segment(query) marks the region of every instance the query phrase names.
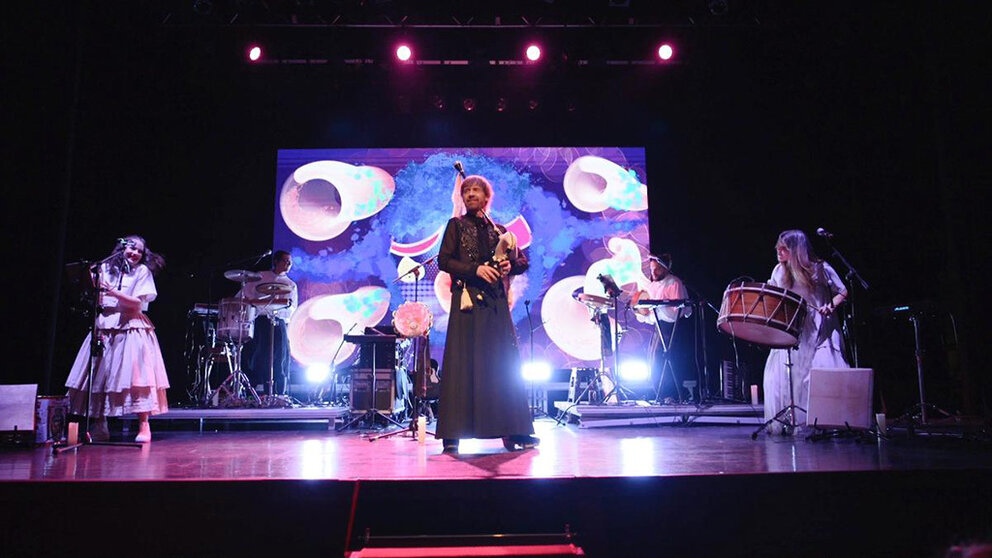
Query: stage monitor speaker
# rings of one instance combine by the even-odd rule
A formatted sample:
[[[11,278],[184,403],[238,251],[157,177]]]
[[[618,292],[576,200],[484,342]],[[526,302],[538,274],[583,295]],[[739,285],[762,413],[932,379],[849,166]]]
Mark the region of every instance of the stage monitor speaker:
[[[363,412],[374,409],[386,414],[402,411],[402,405],[397,403],[395,377],[395,371],[390,369],[376,369],[375,374],[375,396],[373,401],[371,396],[372,388],[372,373],[370,369],[364,368],[352,369],[351,376],[351,410],[357,412]]]
[[[813,368],[811,372],[807,424],[826,429],[843,429],[848,428],[862,430],[870,429],[872,425],[873,370],[858,368]]]

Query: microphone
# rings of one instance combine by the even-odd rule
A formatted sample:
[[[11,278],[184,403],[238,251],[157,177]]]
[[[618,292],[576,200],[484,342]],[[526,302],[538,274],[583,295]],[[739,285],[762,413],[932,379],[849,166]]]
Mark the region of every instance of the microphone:
[[[118,237],[117,242],[120,246],[127,246],[129,242],[130,241],[126,238],[119,238]]]
[[[459,161],[455,161],[453,165],[454,168],[462,178],[463,179],[467,178],[462,165],[463,164]]]
[[[826,239],[832,239],[834,235],[828,231],[821,227],[816,230],[817,235],[818,235]]]
[[[272,249],[269,249],[257,256],[256,260],[255,261],[254,266],[257,266],[262,260],[264,258],[271,255],[273,251]]]

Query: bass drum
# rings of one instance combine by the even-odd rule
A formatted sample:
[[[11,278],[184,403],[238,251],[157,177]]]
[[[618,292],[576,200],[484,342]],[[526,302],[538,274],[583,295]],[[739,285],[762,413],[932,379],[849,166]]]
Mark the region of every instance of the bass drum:
[[[797,345],[807,312],[807,303],[800,295],[790,290],[759,282],[740,282],[729,284],[724,293],[717,325],[720,330],[738,339],[773,348],[789,348]]]

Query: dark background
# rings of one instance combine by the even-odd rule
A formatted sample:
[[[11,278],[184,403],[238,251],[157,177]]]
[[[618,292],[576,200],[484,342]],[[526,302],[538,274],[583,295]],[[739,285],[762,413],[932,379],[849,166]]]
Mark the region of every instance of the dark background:
[[[982,285],[989,272],[988,88],[990,7],[971,3],[830,4],[817,7],[729,1],[727,15],[712,15],[707,2],[665,3],[666,11],[633,1],[628,9],[579,3],[610,21],[670,21],[665,27],[545,29],[405,29],[253,25],[247,11],[231,26],[222,1],[205,17],[193,12],[189,3],[39,3],[5,19],[5,228],[9,250],[4,285],[9,310],[3,383],[38,382],[46,393],[59,393],[86,326],[67,312],[59,273],[64,262],[106,255],[116,237],[138,232],[169,264],[157,280],[160,296],[151,308],[174,387],[184,384],[183,334],[190,305],[234,292],[234,286],[210,277],[209,270],[271,248],[275,157],[278,148],[564,145],[646,145],[654,249],[673,253],[676,273],[717,304],[728,281],[743,274],[766,279],[774,263],[773,242],[783,228],[831,229],[838,246],[872,286],[870,293],[857,293],[862,323],[862,364],[877,368],[880,399],[895,413],[912,403],[916,387],[912,332],[907,321],[872,314],[873,308],[931,300],[938,310],[923,321],[930,399],[948,409],[987,415],[990,383],[983,368],[990,336]],[[419,58],[518,58],[523,41],[541,38],[546,58],[538,67],[395,67],[389,50],[400,34],[412,40]],[[421,2],[329,2],[326,7],[369,22],[419,13]],[[550,2],[507,3],[532,22],[577,17],[580,9]],[[674,41],[678,61],[664,66],[610,66],[605,59],[649,59],[660,38]],[[330,64],[246,64],[243,52],[250,39],[265,44],[267,58],[328,58]],[[725,338],[711,334],[713,358],[731,356]],[[747,348],[744,356],[760,374],[763,352]],[[376,64],[344,65],[341,58],[373,58]],[[461,99],[476,97],[477,110],[464,112]],[[506,112],[494,110],[499,96],[509,99]],[[434,10],[470,8],[441,2]]]

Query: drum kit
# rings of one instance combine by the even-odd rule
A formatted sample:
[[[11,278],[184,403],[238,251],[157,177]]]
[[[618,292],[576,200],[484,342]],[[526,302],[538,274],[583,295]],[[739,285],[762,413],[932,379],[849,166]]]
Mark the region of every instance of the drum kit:
[[[285,306],[284,299],[293,289],[288,285],[276,282],[264,283],[253,286],[258,298],[249,298],[246,293],[248,285],[261,281],[262,275],[250,270],[232,269],[223,273],[225,279],[238,283],[240,288],[237,296],[221,299],[217,305],[197,304],[190,313],[189,327],[197,333],[187,332],[187,357],[190,363],[190,371],[195,377],[190,395],[193,403],[200,406],[243,406],[247,404],[263,405],[263,399],[254,388],[251,381],[242,369],[242,352],[245,344],[254,338],[254,323],[258,313],[269,314]],[[227,364],[229,374],[216,388],[212,388],[210,379],[215,363]],[[274,397],[273,366],[274,345],[270,347],[269,397]],[[274,336],[270,335],[271,344]]]

